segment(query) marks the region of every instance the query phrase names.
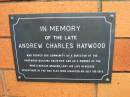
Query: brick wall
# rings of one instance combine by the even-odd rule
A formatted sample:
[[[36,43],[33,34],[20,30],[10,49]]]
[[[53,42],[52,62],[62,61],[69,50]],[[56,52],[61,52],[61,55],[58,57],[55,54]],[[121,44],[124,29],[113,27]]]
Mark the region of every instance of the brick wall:
[[[1,2],[0,5],[0,97],[130,97],[130,92],[129,94],[130,88],[130,1],[128,0],[117,1],[117,0],[105,0],[101,2],[101,0],[96,1],[92,0],[88,0],[90,1],[71,1],[43,2],[35,1],[31,2]],[[83,83],[62,83],[34,82],[18,82],[16,79],[15,68],[12,49],[11,42],[9,27],[9,20],[8,15],[10,14],[43,13],[67,13],[72,12],[70,13],[77,12],[99,12],[97,11],[110,12],[116,12],[116,24],[115,37],[114,54],[113,65],[112,82],[109,84],[105,84]]]

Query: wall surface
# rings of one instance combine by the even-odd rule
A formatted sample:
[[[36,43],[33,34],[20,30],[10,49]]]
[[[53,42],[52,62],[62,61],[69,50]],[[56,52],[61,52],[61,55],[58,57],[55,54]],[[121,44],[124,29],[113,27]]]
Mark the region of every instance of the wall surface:
[[[30,2],[1,2],[0,5],[0,97],[130,97],[130,11],[130,1],[128,0],[121,0],[123,1],[112,0],[102,1],[100,0],[97,1],[91,0],[87,1],[68,1],[46,2],[40,2],[36,1]],[[84,83],[61,83],[39,82],[18,82],[16,79],[15,67],[11,41],[10,35],[9,24],[9,20],[8,15],[10,14],[14,14],[45,13],[61,13],[88,12],[99,12],[97,11],[110,12],[115,12],[116,14],[116,23],[115,38],[114,51],[113,66],[112,81],[110,84],[106,84]]]

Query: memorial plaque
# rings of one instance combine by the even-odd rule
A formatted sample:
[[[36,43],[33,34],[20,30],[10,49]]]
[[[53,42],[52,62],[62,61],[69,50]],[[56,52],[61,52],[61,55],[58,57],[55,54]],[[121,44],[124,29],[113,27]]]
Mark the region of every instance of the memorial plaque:
[[[18,81],[42,81],[65,82],[103,82],[107,83],[111,82],[112,66],[113,53],[114,39],[115,13],[57,13],[55,14],[37,14],[11,15],[9,16],[10,20],[10,25],[12,41],[12,45],[14,54],[14,58],[16,67],[16,73]]]

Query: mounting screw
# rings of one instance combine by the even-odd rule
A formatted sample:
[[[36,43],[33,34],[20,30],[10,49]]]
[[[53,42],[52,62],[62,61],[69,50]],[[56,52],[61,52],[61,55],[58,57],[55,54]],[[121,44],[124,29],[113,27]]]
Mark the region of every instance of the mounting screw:
[[[104,79],[107,81],[110,81],[110,79],[108,78]]]
[[[11,20],[14,20],[14,17],[11,17]]]
[[[114,18],[114,14],[111,14],[110,17],[111,19]]]
[[[21,76],[18,76],[18,79],[21,79]]]

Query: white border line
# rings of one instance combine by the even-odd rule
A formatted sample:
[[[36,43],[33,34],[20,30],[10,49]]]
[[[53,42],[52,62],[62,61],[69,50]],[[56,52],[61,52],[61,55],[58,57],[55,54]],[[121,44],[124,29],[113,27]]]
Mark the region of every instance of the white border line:
[[[109,69],[110,59],[110,55],[111,51],[110,53],[111,45],[111,41],[112,27],[112,23],[108,21],[107,20],[105,16],[85,16],[81,17],[39,17],[25,18],[18,18],[17,22],[14,24],[13,25],[14,38],[13,36],[14,40],[15,44],[14,42],[15,46],[15,51],[16,51],[15,55],[16,57],[18,70],[19,74],[23,75],[25,79],[53,79],[57,80],[55,79],[62,80],[102,80],[105,76],[109,74]],[[109,46],[109,50],[108,65],[108,69],[106,74],[104,75],[99,79],[80,79],[66,78],[38,78],[26,77],[25,74],[21,73],[19,70],[19,64],[17,52],[16,42],[15,35],[15,28],[14,27],[18,24],[20,20],[31,19],[45,19],[46,18],[56,18],[60,19],[65,18],[103,18],[107,24],[108,23],[110,26],[110,35]]]

